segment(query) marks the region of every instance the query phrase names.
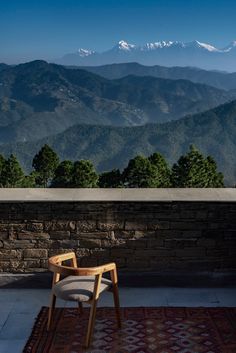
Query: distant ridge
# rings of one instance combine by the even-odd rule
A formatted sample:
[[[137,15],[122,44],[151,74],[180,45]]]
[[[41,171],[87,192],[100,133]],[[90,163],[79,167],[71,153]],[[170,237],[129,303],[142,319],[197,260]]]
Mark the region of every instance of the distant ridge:
[[[47,143],[54,148],[62,160],[67,159],[75,160],[80,159],[89,159],[93,161],[99,171],[109,170],[116,167],[121,168],[125,167],[129,159],[139,154],[149,155],[157,150],[164,155],[170,163],[176,162],[179,157],[188,150],[190,144],[194,144],[205,154],[213,156],[217,162],[219,170],[223,172],[225,176],[226,185],[231,186],[235,186],[236,180],[236,101],[222,105],[216,108],[199,114],[163,124],[155,124],[136,127],[124,127],[77,125],[70,128],[62,133],[36,141],[32,142],[12,144],[0,146],[0,153],[7,155],[10,153],[15,153],[21,162],[28,171],[31,167],[32,159],[35,153],[41,148],[43,144]]]
[[[195,83],[185,80],[172,80],[148,76],[140,77],[132,75],[116,80],[108,80],[96,74],[80,69],[70,69],[39,60],[15,66],[8,66],[0,71],[0,143],[35,140],[58,133],[62,132],[70,127],[78,124],[124,126],[135,126],[150,123],[158,123],[180,118],[185,115],[197,113],[214,107],[222,103],[228,102],[236,97],[236,92],[232,93],[209,86]]]
[[[209,71],[198,68],[190,67],[168,67],[156,65],[152,66],[145,66],[138,63],[121,63],[119,64],[114,64],[99,66],[81,66],[80,68],[99,75],[104,77],[108,79],[117,79],[122,78],[128,75],[145,76],[149,76],[175,80],[179,79],[183,79],[191,81],[197,83],[205,84],[221,89],[231,90],[232,89],[236,89],[236,72],[232,73],[229,73],[217,71]]]
[[[236,56],[236,41],[233,41],[224,48],[218,48],[208,43],[201,42],[197,40],[185,43],[180,41],[161,40],[141,45],[130,43],[124,40],[121,40],[112,47],[112,48],[100,53],[90,49],[79,48],[76,52],[64,55],[62,58],[55,60],[56,63],[67,65],[84,65],[95,66],[115,63],[136,62],[146,65],[186,66],[193,66],[213,70],[213,69],[230,71],[231,72],[236,71],[236,66],[235,62]]]

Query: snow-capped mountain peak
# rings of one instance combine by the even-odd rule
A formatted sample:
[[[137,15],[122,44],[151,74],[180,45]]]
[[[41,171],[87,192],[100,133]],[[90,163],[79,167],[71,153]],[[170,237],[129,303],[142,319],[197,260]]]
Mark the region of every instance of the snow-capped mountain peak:
[[[116,49],[126,51],[131,51],[131,50],[136,48],[136,45],[132,44],[129,43],[124,40],[120,40],[115,46],[114,49]]]
[[[154,50],[160,48],[160,49],[165,47],[169,47],[173,45],[175,43],[172,41],[159,41],[151,43],[146,43],[142,48],[141,46],[141,50]]]
[[[77,52],[80,57],[86,57],[91,55],[95,53],[96,52],[91,50],[80,48],[79,48]]]
[[[211,45],[196,40],[191,42],[186,43],[179,41],[159,41],[151,43],[147,43],[143,46],[139,48],[142,50],[151,50],[167,48],[172,47],[187,48],[191,48],[204,49],[210,52],[217,52],[220,50]]]
[[[211,52],[219,51],[220,50],[211,45],[206,43],[201,43],[203,42],[196,41],[199,47],[203,48]]]
[[[217,52],[220,50],[218,49],[213,46],[209,44],[205,43],[195,40],[196,41],[189,42],[185,44],[185,47],[190,47],[188,48],[193,47],[199,49],[204,49],[210,52]]]
[[[113,46],[104,51],[100,52],[81,48],[75,52],[64,55],[62,58],[55,61],[64,65],[86,65],[90,66],[105,65],[115,63],[121,63],[136,62],[145,65],[185,66],[191,66],[214,70],[236,71],[236,40],[233,41],[224,48],[218,48],[206,42],[202,42],[197,40],[188,42],[169,40],[158,40],[151,42],[147,42],[143,44],[130,43],[124,40],[121,40]]]

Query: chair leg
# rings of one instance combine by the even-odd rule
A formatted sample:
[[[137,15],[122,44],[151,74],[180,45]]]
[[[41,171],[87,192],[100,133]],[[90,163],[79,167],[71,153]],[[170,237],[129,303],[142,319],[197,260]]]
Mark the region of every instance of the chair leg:
[[[83,306],[82,302],[78,302],[79,310],[79,312],[82,316],[83,312]]]
[[[51,296],[51,301],[48,313],[48,317],[47,330],[49,331],[51,325],[53,313],[55,307],[56,301],[56,297],[53,293]]]
[[[113,292],[114,303],[115,307],[117,322],[118,328],[121,328],[121,323],[120,306],[119,297],[118,286],[116,285],[114,285],[112,290]]]
[[[88,327],[87,332],[85,343],[85,347],[88,348],[91,342],[91,339],[93,332],[95,321],[96,312],[97,300],[94,300],[91,305],[89,319]]]

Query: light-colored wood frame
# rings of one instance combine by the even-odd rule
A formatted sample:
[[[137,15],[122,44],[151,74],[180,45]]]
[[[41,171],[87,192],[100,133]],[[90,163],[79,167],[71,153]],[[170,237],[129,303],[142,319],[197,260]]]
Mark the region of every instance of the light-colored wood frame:
[[[62,254],[54,256],[49,259],[48,264],[49,270],[53,272],[52,291],[51,296],[51,300],[49,309],[48,318],[47,330],[49,330],[51,326],[52,318],[56,302],[56,297],[53,291],[53,287],[60,279],[61,275],[66,276],[95,276],[94,289],[92,298],[85,302],[91,305],[88,326],[85,342],[85,347],[88,348],[91,342],[91,339],[95,322],[97,302],[98,302],[100,291],[100,286],[103,273],[110,272],[112,282],[112,286],[110,290],[113,292],[114,303],[115,307],[118,328],[121,328],[121,322],[120,309],[118,289],[118,281],[116,265],[115,263],[110,263],[103,265],[95,267],[87,268],[83,268],[77,267],[77,261],[76,256],[74,252],[69,252],[71,253]],[[62,263],[69,260],[71,265],[72,266],[64,266]],[[79,308],[81,314],[83,310],[82,302],[79,302]]]

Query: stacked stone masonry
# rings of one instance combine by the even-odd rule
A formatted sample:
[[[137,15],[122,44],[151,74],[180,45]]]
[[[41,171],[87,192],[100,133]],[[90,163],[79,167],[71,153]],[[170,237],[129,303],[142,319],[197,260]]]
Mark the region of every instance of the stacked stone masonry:
[[[236,203],[232,202],[127,202],[44,202],[0,203],[0,272],[37,272],[46,271],[48,257],[60,253],[76,251],[80,266],[92,266],[111,261],[115,261],[120,269],[128,271],[138,271],[183,270],[215,271],[236,269]]]

